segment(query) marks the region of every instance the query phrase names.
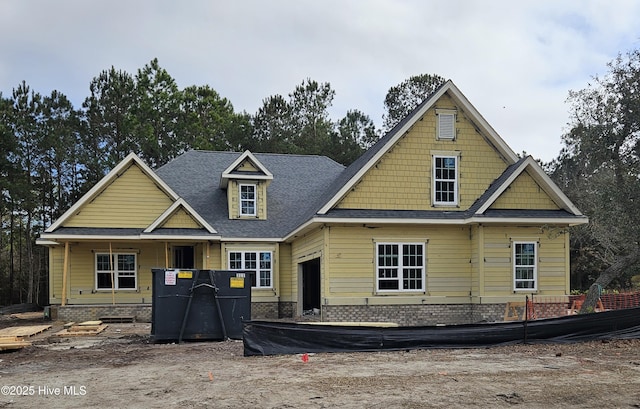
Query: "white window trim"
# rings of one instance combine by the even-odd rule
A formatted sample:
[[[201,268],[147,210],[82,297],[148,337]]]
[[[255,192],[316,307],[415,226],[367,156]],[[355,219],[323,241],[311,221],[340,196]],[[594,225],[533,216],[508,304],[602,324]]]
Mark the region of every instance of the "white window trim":
[[[537,275],[538,271],[538,253],[539,249],[538,242],[534,241],[512,241],[512,260],[513,268],[512,272],[513,282],[513,292],[537,292],[538,284],[538,279]],[[518,244],[533,244],[535,252],[534,256],[533,275],[533,288],[517,288],[517,281],[525,281],[516,279],[516,268],[520,266],[516,264],[516,248]]]
[[[103,255],[109,256],[110,254],[114,257],[113,268],[113,290],[124,291],[137,291],[138,287],[138,273],[137,266],[138,268],[137,252],[115,252],[111,253],[107,252],[97,252],[94,257],[95,291],[111,291],[112,287],[104,288],[98,288],[98,274],[110,274],[112,270],[98,270],[98,256]],[[119,255],[134,255],[134,266],[133,275],[135,283],[133,288],[119,288],[118,283],[119,272],[117,259]],[[122,271],[129,273],[128,269],[127,271]]]
[[[457,111],[449,109],[437,109],[436,112],[437,117],[436,134],[436,139],[446,141],[454,141],[456,138],[456,117]],[[443,133],[442,119],[445,117],[450,118],[451,127],[447,129],[447,133]]]
[[[238,184],[238,211],[240,217],[249,217],[257,215],[257,197],[258,193],[257,184]],[[252,200],[242,199],[242,188],[248,186],[253,187],[254,197]],[[243,200],[245,201],[249,201],[253,202],[253,213],[243,213],[243,208],[242,204]]]
[[[432,203],[436,206],[459,206],[459,187],[460,159],[458,153],[434,153],[432,156]],[[455,162],[455,171],[454,190],[454,201],[450,202],[436,201],[436,158],[454,158]],[[441,179],[444,181],[445,179]],[[446,179],[448,181],[451,180]]]
[[[270,250],[227,250],[227,266],[229,270],[240,271],[252,271],[255,275],[255,279],[256,285],[252,288],[261,289],[272,289],[274,284],[274,257],[273,259],[274,252]],[[269,253],[270,257],[269,279],[270,285],[268,286],[261,286],[260,281],[260,271],[266,271],[266,269],[260,269],[260,253]],[[242,268],[238,269],[231,268],[231,253],[241,253],[241,260]],[[247,253],[256,253],[256,268],[250,269],[245,267]]]
[[[388,242],[375,242],[375,293],[400,293],[404,294],[409,293],[425,293],[426,289],[426,266],[427,262],[426,251],[426,243],[422,242]],[[397,270],[398,269],[398,290],[386,289],[380,289],[379,286],[380,281],[379,272],[379,268],[389,268],[386,266],[379,266],[379,246],[383,245],[397,245],[399,249],[398,262]],[[416,245],[422,247],[422,260],[423,264],[421,267],[411,266],[406,266],[412,268],[421,268],[421,280],[422,288],[418,289],[403,289],[403,267],[402,261],[403,256],[402,249],[402,245]]]

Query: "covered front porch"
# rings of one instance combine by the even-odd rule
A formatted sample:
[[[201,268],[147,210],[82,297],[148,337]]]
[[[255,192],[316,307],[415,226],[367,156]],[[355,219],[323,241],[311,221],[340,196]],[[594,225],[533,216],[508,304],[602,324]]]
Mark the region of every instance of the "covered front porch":
[[[49,300],[52,310],[52,317],[56,314],[59,319],[81,320],[100,319],[99,315],[133,315],[137,321],[149,321],[152,298],[152,268],[213,269],[220,264],[219,246],[212,245],[210,238],[180,237],[160,237],[146,238],[134,237],[121,230],[119,236],[91,237],[67,237],[41,238],[39,244],[48,246],[50,267],[49,284]],[[85,306],[89,308],[81,309],[76,306]]]

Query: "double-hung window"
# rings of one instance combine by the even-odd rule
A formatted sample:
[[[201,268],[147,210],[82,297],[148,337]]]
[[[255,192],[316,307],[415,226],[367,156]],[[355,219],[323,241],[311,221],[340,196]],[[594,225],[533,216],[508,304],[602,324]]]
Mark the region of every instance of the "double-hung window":
[[[118,290],[135,290],[137,287],[137,274],[136,253],[96,253],[95,259],[96,265],[96,290],[109,290],[113,289]]]
[[[231,251],[229,254],[229,270],[240,270],[254,273],[252,276],[252,286],[258,288],[271,288],[272,286],[273,269],[272,256],[272,252],[268,251]]]
[[[425,291],[425,245],[422,243],[377,243],[376,246],[376,282],[378,291]]]
[[[458,205],[458,156],[433,155],[433,199],[435,205]]]
[[[240,206],[240,216],[256,216],[257,213],[256,208],[257,201],[256,200],[256,185],[250,184],[239,184]]]
[[[513,245],[514,290],[518,291],[519,290],[535,291],[537,288],[537,242],[514,242]]]

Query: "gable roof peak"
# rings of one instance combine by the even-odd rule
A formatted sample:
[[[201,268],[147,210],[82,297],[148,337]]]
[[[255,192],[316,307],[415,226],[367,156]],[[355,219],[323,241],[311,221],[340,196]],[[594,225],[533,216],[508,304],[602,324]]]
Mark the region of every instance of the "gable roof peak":
[[[205,229],[212,234],[217,234],[217,231],[203,218],[181,197],[170,206],[150,225],[144,230],[144,233],[151,233],[159,227],[164,223],[180,208],[184,209],[188,214],[192,217]]]
[[[46,233],[53,232],[65,222],[73,215],[77,213],[80,208],[95,198],[125,172],[130,166],[135,165],[148,177],[155,183],[157,187],[161,190],[173,201],[178,200],[179,196],[136,154],[136,153],[131,152],[118,164],[110,171],[95,185],[70,208],[52,224],[45,230]]]
[[[582,213],[551,179],[542,168],[538,162],[530,155],[528,155],[509,167],[503,174],[495,187],[488,198],[482,201],[482,204],[474,214],[483,214],[518,177],[527,170],[529,174],[534,180],[560,208],[576,216],[582,216]]]
[[[273,174],[248,150],[246,150],[229,166],[223,171],[221,176],[220,185],[222,188],[226,188],[230,179],[273,180]],[[249,173],[239,171],[239,167],[246,161],[249,161],[258,171]]]
[[[393,128],[347,168],[338,182],[334,191],[330,192],[326,201],[319,207],[318,214],[325,214],[335,206],[341,199],[395,144],[401,138],[422,118],[429,109],[434,108],[437,102],[446,94],[453,100],[455,104],[476,127],[485,135],[487,140],[504,160],[509,165],[516,163],[519,159],[517,155],[488,123],[451,80],[447,81],[433,92]]]

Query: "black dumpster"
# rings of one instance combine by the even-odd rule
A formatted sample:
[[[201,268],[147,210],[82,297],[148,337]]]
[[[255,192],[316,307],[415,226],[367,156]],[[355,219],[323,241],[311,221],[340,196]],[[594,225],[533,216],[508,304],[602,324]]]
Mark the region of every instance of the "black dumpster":
[[[251,319],[251,273],[221,270],[153,269],[152,316],[151,341],[209,340],[242,339],[242,321]]]

